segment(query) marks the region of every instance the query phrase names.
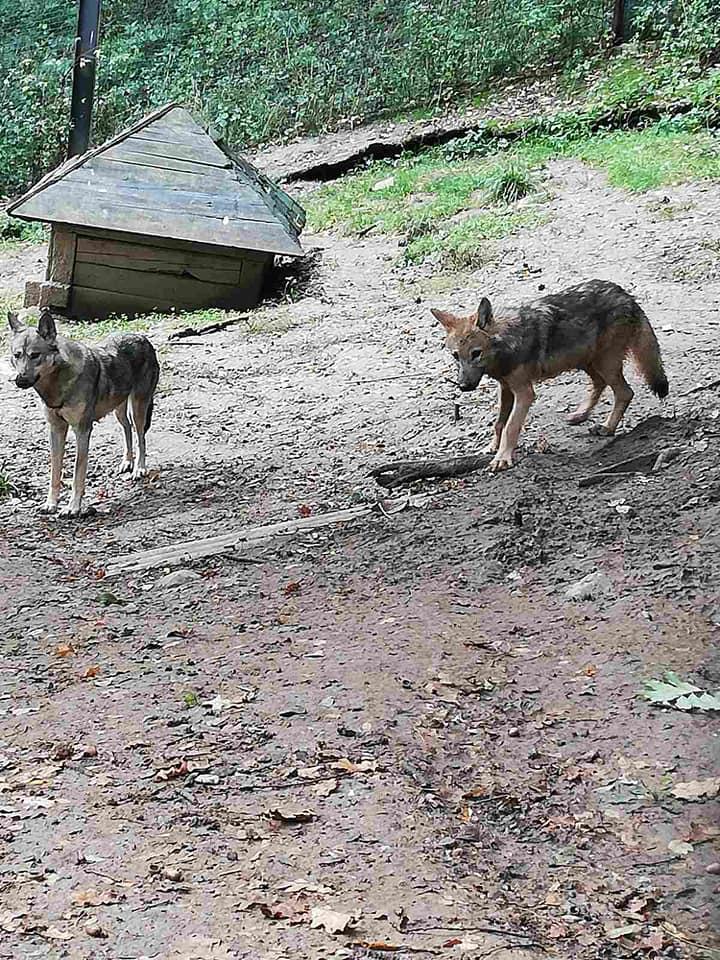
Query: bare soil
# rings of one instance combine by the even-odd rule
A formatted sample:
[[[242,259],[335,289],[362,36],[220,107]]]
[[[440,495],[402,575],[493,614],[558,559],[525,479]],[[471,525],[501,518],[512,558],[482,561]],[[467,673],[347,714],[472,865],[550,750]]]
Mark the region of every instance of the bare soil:
[[[90,493],[98,513],[75,523],[41,516],[48,456],[43,417],[30,396],[2,383],[3,457],[15,493],[0,500],[0,613],[2,620],[0,787],[0,956],[16,958],[214,958],[339,958],[425,955],[509,959],[717,956],[718,834],[718,799],[681,800],[675,786],[717,776],[717,714],[664,709],[640,697],[641,682],[670,668],[708,692],[720,689],[720,563],[719,186],[693,185],[635,198],[609,188],[600,175],[572,162],[549,168],[548,224],[502,242],[489,266],[467,277],[402,267],[392,239],[305,238],[323,251],[317,278],[297,302],[262,307],[255,319],[273,332],[250,336],[242,325],[205,337],[169,343],[162,327],[154,332],[162,363],[162,387],[148,444],[154,475],[137,487],[113,475],[121,447],[114,422],[101,423],[92,439]],[[514,470],[421,485],[425,505],[284,539],[183,567],[179,583],[165,569],[109,579],[103,575],[108,559],[141,549],[384,498],[366,472],[388,459],[473,454],[490,436],[495,390],[483,387],[453,418],[452,369],[428,307],[472,308],[483,293],[501,301],[523,299],[590,277],[610,278],[631,288],[655,323],[671,384],[671,399],[662,407],[640,383],[621,434],[612,446],[562,422],[587,386],[577,374],[541,386]],[[579,489],[578,478],[623,458],[668,447],[680,452],[664,471]],[[596,570],[610,578],[609,593],[593,600],[567,601],[566,588]],[[346,932],[327,932],[318,907],[350,915]]]

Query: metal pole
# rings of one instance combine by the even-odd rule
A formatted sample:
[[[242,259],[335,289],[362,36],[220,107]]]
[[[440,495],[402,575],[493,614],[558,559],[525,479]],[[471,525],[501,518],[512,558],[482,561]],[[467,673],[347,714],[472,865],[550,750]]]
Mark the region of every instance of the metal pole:
[[[621,45],[626,40],[625,31],[625,6],[626,0],[614,0],[612,26],[613,46]]]
[[[89,148],[95,82],[96,54],[98,40],[101,0],[79,0],[78,25],[75,43],[69,140],[67,153],[68,159],[83,153]]]

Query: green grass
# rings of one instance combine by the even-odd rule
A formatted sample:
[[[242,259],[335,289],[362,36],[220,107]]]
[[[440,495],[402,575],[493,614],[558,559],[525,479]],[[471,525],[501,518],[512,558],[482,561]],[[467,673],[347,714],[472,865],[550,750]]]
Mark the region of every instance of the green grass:
[[[606,132],[589,135],[572,131],[563,135],[529,136],[488,154],[488,143],[477,144],[478,156],[459,154],[449,145],[396,161],[378,163],[320,189],[307,200],[310,226],[316,230],[334,230],[351,236],[373,231],[398,235],[405,240],[405,260],[417,263],[430,256],[458,265],[471,266],[487,260],[485,241],[501,238],[521,228],[536,225],[544,219],[538,208],[543,197],[519,207],[518,200],[537,192],[541,167],[553,158],[573,158],[605,171],[611,185],[636,192],[693,181],[720,179],[720,141],[709,133],[679,129],[667,120],[642,130]],[[465,213],[461,223],[455,221]]]
[[[501,239],[524,227],[537,225],[545,219],[537,210],[530,209],[519,211],[507,210],[470,216],[462,222],[444,227],[411,241],[404,252],[408,262],[418,263],[432,257],[438,262],[459,269],[475,269],[490,261],[493,254],[492,248],[487,242]]]
[[[29,223],[10,217],[0,210],[0,250],[23,243],[42,243],[47,241],[49,232],[47,227],[40,223]]]

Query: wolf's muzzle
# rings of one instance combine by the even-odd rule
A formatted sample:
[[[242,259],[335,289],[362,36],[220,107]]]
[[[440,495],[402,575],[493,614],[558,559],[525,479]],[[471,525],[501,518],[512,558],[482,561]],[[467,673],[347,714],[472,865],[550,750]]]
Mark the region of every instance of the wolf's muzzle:
[[[15,379],[15,384],[18,388],[23,389],[28,389],[34,386],[36,379],[31,380],[19,374]]]

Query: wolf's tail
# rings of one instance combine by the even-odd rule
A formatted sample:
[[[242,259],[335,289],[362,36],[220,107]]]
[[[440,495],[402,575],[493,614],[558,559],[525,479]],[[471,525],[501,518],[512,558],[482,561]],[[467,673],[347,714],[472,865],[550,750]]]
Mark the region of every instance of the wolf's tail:
[[[637,367],[649,387],[659,398],[664,399],[669,394],[669,385],[665,372],[657,339],[648,318],[643,314],[637,336],[630,348]]]

